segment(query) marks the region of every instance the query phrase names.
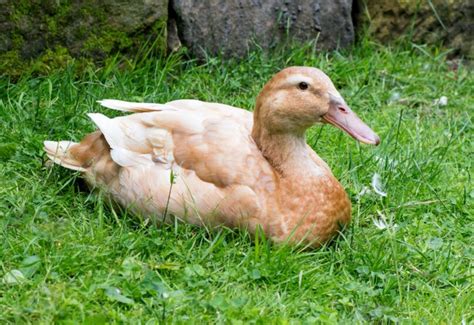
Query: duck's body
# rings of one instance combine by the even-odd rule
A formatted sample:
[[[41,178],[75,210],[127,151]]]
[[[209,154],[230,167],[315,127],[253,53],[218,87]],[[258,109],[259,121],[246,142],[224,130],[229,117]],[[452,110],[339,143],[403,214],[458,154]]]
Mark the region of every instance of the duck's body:
[[[305,111],[295,112],[304,104],[298,96],[291,98],[297,106],[277,119],[273,119],[279,108],[271,108],[282,100],[284,88],[272,93],[273,88],[287,84],[275,77],[267,85],[259,96],[254,115],[247,111],[227,105],[190,100],[180,100],[162,104],[131,103],[112,100],[101,101],[103,106],[124,111],[136,112],[131,115],[110,119],[100,114],[89,114],[100,130],[90,134],[80,143],[45,141],[45,148],[50,158],[57,163],[69,168],[83,171],[91,185],[103,188],[119,203],[145,216],[162,220],[170,220],[171,215],[191,223],[210,226],[245,227],[253,233],[259,225],[269,238],[279,242],[287,240],[318,245],[332,237],[341,227],[350,221],[351,204],[344,190],[325,163],[305,142],[304,130],[317,119],[297,120]],[[297,75],[306,78],[299,70]]]

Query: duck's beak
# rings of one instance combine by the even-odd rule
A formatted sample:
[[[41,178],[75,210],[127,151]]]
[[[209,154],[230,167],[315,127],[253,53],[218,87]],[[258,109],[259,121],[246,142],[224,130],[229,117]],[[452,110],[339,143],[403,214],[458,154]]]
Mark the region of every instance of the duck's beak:
[[[380,139],[376,133],[361,120],[359,118],[349,107],[342,98],[330,95],[329,111],[322,117],[324,121],[333,125],[345,131],[355,139],[363,143],[377,145],[380,143]]]

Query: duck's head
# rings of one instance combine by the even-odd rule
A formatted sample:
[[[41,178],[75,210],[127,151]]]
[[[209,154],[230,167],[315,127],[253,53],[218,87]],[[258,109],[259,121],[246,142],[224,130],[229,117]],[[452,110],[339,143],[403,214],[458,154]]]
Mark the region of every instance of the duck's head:
[[[378,145],[380,140],[376,133],[363,122],[358,117],[350,108],[339,93],[328,76],[320,70],[312,67],[289,67],[276,74],[264,87],[257,99],[257,103],[254,114],[255,126],[262,128],[269,133],[303,133],[308,128],[318,122],[331,124],[346,132],[358,141],[369,144]]]

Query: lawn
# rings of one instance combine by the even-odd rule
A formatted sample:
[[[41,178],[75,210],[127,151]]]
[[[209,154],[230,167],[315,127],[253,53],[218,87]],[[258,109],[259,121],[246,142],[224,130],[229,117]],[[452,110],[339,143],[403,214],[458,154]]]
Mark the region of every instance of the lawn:
[[[364,40],[353,49],[329,54],[314,52],[311,46],[278,51],[271,54],[253,53],[240,62],[210,58],[205,62],[189,61],[182,53],[163,58],[145,56],[139,59],[112,58],[102,69],[79,69],[73,65],[45,76],[27,75],[13,82],[4,76],[0,80],[0,323],[129,323],[211,323],[326,323],[347,322],[470,323],[474,321],[473,259],[474,191],[472,186],[474,87],[474,73],[461,64],[456,68],[447,61],[447,52],[407,43],[387,49]],[[101,109],[96,101],[106,97],[134,101],[161,102],[185,98],[215,101],[251,109],[261,87],[278,70],[291,65],[318,66],[330,76],[350,106],[380,135],[382,142],[378,147],[360,145],[339,130],[328,126],[315,126],[307,134],[308,142],[329,165],[347,190],[353,203],[353,223],[332,245],[316,250],[274,245],[263,238],[252,239],[245,231],[226,229],[210,231],[185,224],[157,225],[110,206],[99,193],[90,195],[77,173],[47,163],[42,148],[42,140],[77,140],[94,129],[85,112],[102,112],[110,116],[117,113]],[[380,175],[385,197],[376,193],[370,185],[374,174]]]

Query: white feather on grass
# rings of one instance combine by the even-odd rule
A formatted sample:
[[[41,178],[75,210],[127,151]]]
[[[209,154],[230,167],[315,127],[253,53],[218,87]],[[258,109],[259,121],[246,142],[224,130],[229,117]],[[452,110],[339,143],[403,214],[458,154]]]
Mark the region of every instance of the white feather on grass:
[[[383,197],[385,197],[387,196],[387,192],[385,192],[383,188],[381,176],[377,173],[374,173],[371,184],[374,191],[379,195]]]
[[[446,106],[448,103],[448,97],[446,96],[441,96],[440,98],[435,100],[434,103],[436,105],[442,106]]]
[[[388,222],[386,217],[382,212],[378,211],[377,210],[378,218],[374,218],[373,221],[374,225],[380,230],[384,230],[387,229],[392,230],[394,231],[398,229],[398,225],[394,223],[393,224],[393,219],[391,216],[389,221]]]

